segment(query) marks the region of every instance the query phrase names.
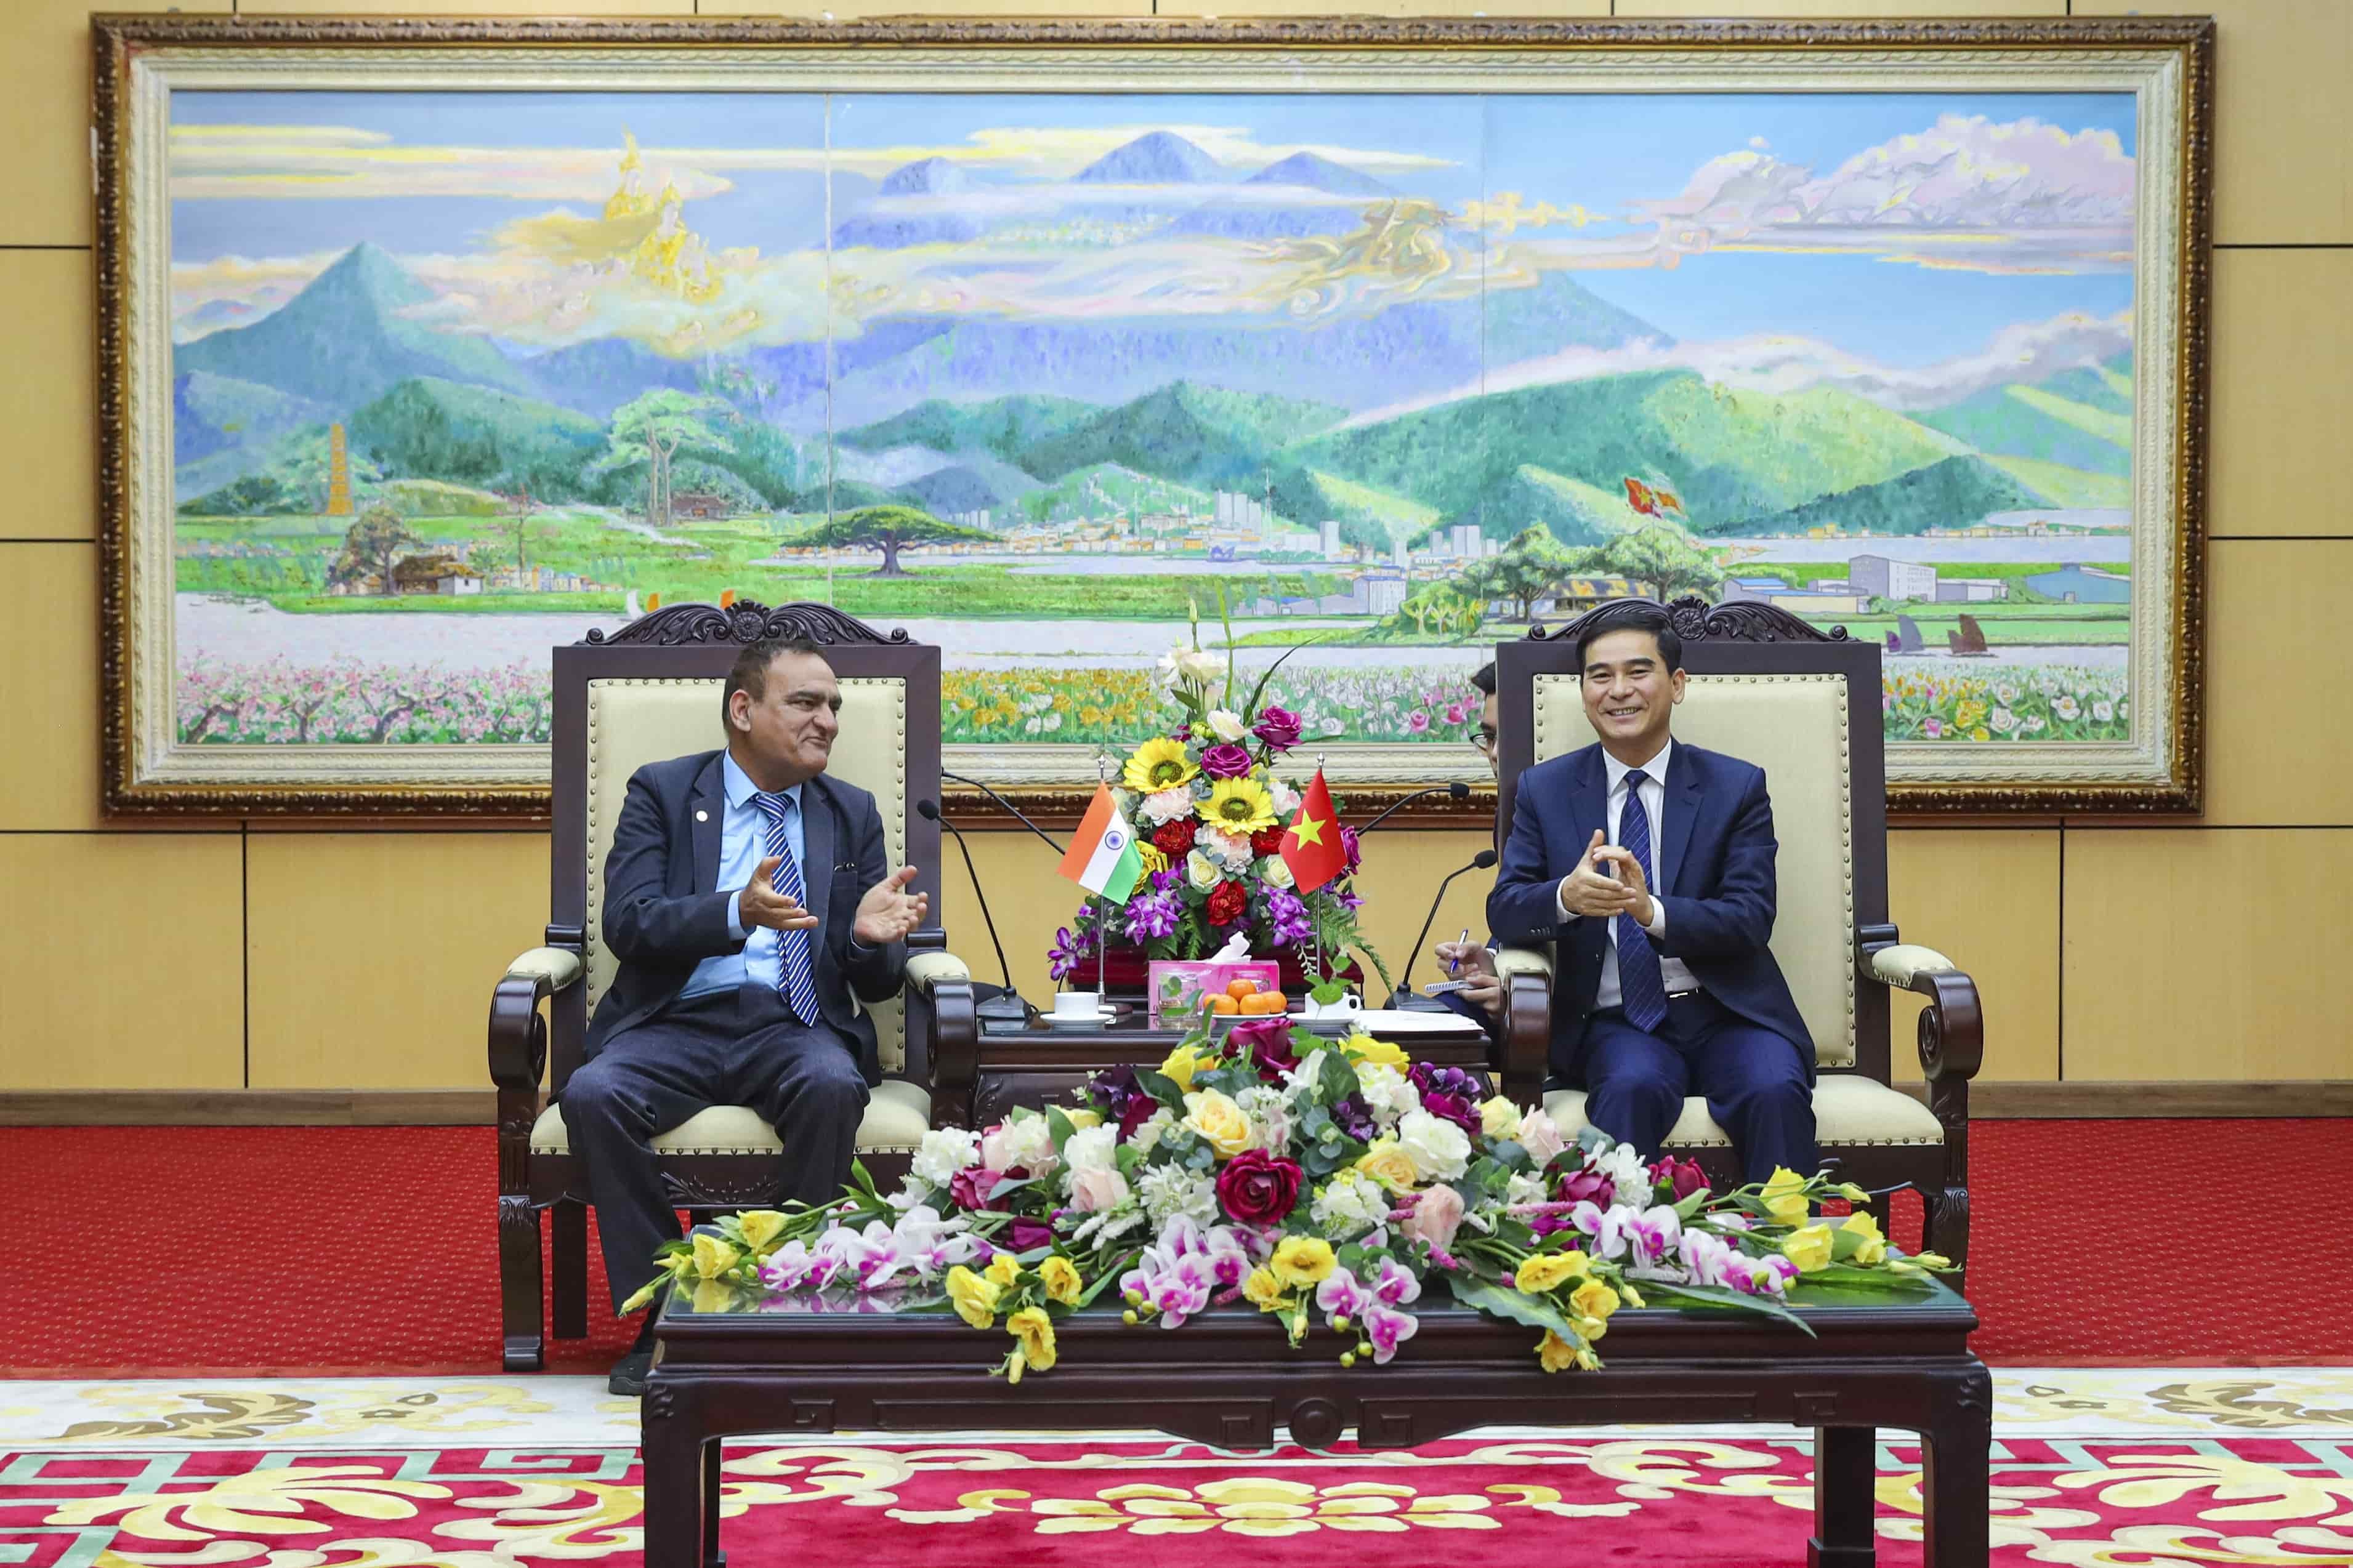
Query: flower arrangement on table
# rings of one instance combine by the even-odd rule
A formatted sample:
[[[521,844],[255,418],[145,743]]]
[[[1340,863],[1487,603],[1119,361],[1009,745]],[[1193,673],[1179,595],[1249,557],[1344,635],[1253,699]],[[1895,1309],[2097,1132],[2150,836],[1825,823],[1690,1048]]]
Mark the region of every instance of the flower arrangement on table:
[[[1899,1289],[1921,1289],[1944,1258],[1899,1254],[1867,1213],[1815,1218],[1822,1199],[1863,1200],[1862,1189],[1790,1172],[1719,1195],[1692,1162],[1644,1162],[1590,1129],[1569,1141],[1543,1110],[1524,1112],[1462,1069],[1410,1062],[1397,1046],[1359,1033],[1331,1043],[1280,1018],[1243,1019],[1221,1037],[1197,1027],[1155,1071],[1122,1067],[1093,1079],[1079,1108],[1017,1110],[982,1132],[945,1128],[927,1132],[898,1192],[879,1194],[862,1168],[838,1203],[742,1214],[662,1250],[664,1270],[628,1307],[652,1300],[669,1282],[829,1294],[886,1295],[898,1310],[950,1306],[977,1330],[1001,1327],[1014,1342],[995,1370],[1012,1379],[1055,1365],[1055,1321],[1116,1289],[1126,1322],[1174,1329],[1214,1306],[1244,1301],[1276,1320],[1294,1347],[1306,1343],[1319,1314],[1342,1364],[1387,1363],[1419,1327],[1412,1307],[1440,1282],[1461,1304],[1542,1331],[1534,1348],[1545,1371],[1590,1367],[1616,1310],[1650,1303],[1737,1308],[1799,1321],[1782,1302],[1799,1279]]]
[[[1361,858],[1356,831],[1342,825],[1320,771],[1303,790],[1276,776],[1274,769],[1303,739],[1300,715],[1261,701],[1283,654],[1238,703],[1229,625],[1219,697],[1211,700],[1220,661],[1200,648],[1198,616],[1191,647],[1179,647],[1161,660],[1162,681],[1180,717],[1169,731],[1144,742],[1126,755],[1108,790],[1117,820],[1128,826],[1140,863],[1132,880],[1116,877],[1056,934],[1049,971],[1057,982],[1077,975],[1110,944],[1132,943],[1149,960],[1199,960],[1240,934],[1250,954],[1266,955],[1289,948],[1326,973],[1350,948],[1363,954],[1386,983],[1387,968],[1361,938],[1356,912],[1362,901],[1348,888]]]

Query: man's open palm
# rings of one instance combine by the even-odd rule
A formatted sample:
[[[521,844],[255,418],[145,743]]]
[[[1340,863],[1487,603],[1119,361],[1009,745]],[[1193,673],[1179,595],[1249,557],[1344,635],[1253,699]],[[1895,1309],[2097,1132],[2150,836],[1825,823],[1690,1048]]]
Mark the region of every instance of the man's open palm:
[[[928,894],[910,894],[905,890],[918,874],[916,868],[909,865],[867,891],[859,905],[851,931],[855,940],[872,948],[899,941],[920,927],[928,910]]]

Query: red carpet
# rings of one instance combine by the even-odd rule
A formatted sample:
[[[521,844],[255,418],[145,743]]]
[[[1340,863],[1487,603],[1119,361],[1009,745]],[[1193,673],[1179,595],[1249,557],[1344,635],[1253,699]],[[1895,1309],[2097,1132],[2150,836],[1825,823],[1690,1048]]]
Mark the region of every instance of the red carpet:
[[[0,1247],[7,1305],[0,1310],[0,1367],[17,1376],[159,1373],[493,1372],[499,1368],[493,1133],[487,1128],[295,1129],[12,1129],[0,1137],[0,1192],[8,1194]],[[2338,1120],[1992,1121],[1976,1126],[1972,1291],[1986,1326],[1975,1344],[1994,1363],[2250,1364],[2353,1363],[2353,1237],[2337,1199],[2353,1188],[2353,1130]],[[554,1342],[552,1365],[579,1371],[607,1365],[627,1338],[608,1315],[592,1235],[592,1340]],[[1898,1205],[1898,1234],[1916,1234],[1916,1205]]]
[[[1408,1453],[1304,1452],[1235,1456],[1173,1441],[730,1445],[723,1474],[723,1547],[737,1563],[851,1563],[899,1568],[1044,1562],[1072,1568],[1194,1568],[1277,1561],[1290,1568],[1474,1560],[1482,1568],[1549,1568],[1569,1562],[1739,1568],[1807,1561],[1812,1464],[1801,1445],[1704,1438],[1437,1442]],[[0,1454],[0,1531],[26,1568],[248,1562],[452,1565],[640,1560],[639,1468],[627,1450],[450,1448],[436,1452]],[[1992,1468],[1991,1563],[2345,1563],[2335,1523],[2353,1444],[2236,1436],[2222,1439],[2004,1440]],[[1922,1562],[1917,1445],[1883,1447],[1877,1472],[1877,1561],[1896,1568]]]

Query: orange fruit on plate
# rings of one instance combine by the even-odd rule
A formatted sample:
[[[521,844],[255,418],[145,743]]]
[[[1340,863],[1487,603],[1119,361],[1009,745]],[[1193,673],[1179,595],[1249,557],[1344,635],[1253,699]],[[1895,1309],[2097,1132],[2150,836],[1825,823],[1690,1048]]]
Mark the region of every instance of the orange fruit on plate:
[[[1287,1010],[1286,999],[1279,993],[1259,993],[1239,999],[1239,1009],[1241,1014],[1250,1016],[1262,1016],[1281,1014]]]
[[[1210,1013],[1219,1015],[1231,1015],[1240,1012],[1240,1005],[1237,999],[1230,995],[1211,994],[1206,998]]]
[[[1256,981],[1246,978],[1230,981],[1225,989],[1228,996],[1238,1001],[1255,994],[1259,988]]]

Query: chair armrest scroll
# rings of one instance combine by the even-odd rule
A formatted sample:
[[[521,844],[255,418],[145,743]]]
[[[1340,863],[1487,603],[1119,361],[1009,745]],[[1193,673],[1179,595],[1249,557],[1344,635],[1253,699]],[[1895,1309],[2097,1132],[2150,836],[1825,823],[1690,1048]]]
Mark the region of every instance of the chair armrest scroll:
[[[1540,1104],[1552,1030],[1553,957],[1549,948],[1504,948],[1497,950],[1493,959],[1504,982],[1503,1016],[1496,1040],[1498,1071],[1503,1094],[1515,1104],[1529,1108]]]
[[[1891,988],[1907,990],[1929,998],[1918,1021],[1917,1042],[1923,1072],[1931,1086],[1931,1109],[1937,1109],[1937,1088],[1958,1089],[1965,1095],[1967,1083],[1982,1066],[1983,1026],[1980,1000],[1975,982],[1943,954],[1924,945],[1898,942],[1893,926],[1868,929],[1858,949],[1858,967],[1862,978]]]
[[[928,992],[944,981],[970,981],[968,966],[960,959],[944,951],[932,950],[911,952],[906,963],[905,975],[907,985]]]
[[[586,970],[581,953],[572,950],[543,946],[526,951],[511,963],[494,987],[488,1028],[488,1066],[494,1083],[502,1092],[535,1095],[545,1066],[547,1031],[536,1009],[543,999],[577,983]]]
[[[965,963],[945,951],[945,933],[934,928],[910,932],[906,997],[910,1077],[921,1077],[933,1092],[934,1123],[963,1126],[969,1119],[973,1087],[976,1079],[980,1038],[974,990]]]
[[[1958,972],[1958,966],[1940,952],[1919,944],[1895,943],[1870,950],[1867,954],[1873,978],[1894,988],[1915,989],[1914,979],[1924,974]]]

